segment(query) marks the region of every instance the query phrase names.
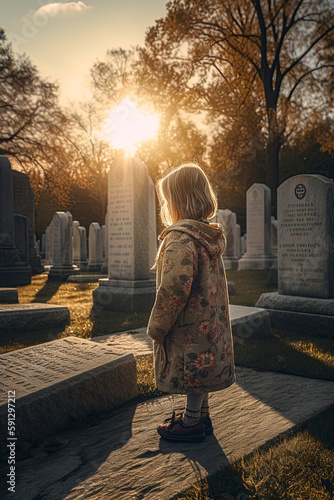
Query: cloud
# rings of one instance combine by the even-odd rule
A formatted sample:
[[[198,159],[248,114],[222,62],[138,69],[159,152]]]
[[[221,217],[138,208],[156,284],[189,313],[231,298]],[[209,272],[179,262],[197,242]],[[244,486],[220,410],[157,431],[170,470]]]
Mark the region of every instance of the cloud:
[[[46,14],[50,16],[55,16],[59,14],[75,13],[93,9],[93,6],[88,6],[83,2],[81,1],[73,2],[62,3],[58,2],[45,4],[36,11],[35,14]]]

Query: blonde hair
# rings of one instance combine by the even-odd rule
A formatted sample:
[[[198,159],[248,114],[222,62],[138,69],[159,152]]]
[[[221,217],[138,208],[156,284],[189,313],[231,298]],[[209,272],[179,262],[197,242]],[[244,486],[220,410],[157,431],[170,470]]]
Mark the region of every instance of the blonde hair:
[[[175,167],[157,182],[158,193],[161,209],[160,213],[163,224],[168,226],[182,219],[191,219],[198,220],[207,219],[215,215],[218,207],[217,197],[207,176],[203,170],[198,164],[187,162]]]

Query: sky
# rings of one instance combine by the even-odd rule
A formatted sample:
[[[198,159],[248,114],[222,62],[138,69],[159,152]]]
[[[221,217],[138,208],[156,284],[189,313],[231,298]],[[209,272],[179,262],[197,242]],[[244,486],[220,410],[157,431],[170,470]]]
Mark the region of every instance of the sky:
[[[27,54],[40,71],[40,75],[60,84],[60,99],[65,105],[71,100],[82,99],[89,94],[88,87],[89,71],[95,61],[103,59],[107,50],[120,47],[127,49],[134,45],[143,45],[147,28],[153,25],[156,19],[163,17],[167,0],[93,0],[50,2],[46,0],[1,0],[1,27],[5,29],[7,38],[12,44],[15,52]]]

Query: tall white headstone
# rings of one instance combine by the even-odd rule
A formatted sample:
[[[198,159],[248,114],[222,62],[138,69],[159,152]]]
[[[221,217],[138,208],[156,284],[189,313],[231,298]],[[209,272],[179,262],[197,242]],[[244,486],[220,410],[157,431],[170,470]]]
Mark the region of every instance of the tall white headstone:
[[[72,227],[73,233],[73,263],[80,268],[80,271],[86,271],[88,267],[87,254],[87,244],[86,231],[85,227],[81,226],[79,221],[73,221]]]
[[[137,158],[118,158],[112,163],[108,178],[108,279],[99,280],[100,285],[93,293],[94,307],[122,311],[149,310],[153,305],[155,297],[155,280],[151,278],[150,267],[150,226],[152,219],[149,213],[150,209],[149,180],[147,166]]]
[[[218,209],[216,216],[209,220],[220,223],[223,227],[225,232],[226,240],[226,246],[225,251],[223,255],[224,264],[226,270],[233,269],[237,269],[238,264],[238,260],[240,256],[240,241],[238,246],[238,239],[240,240],[240,227],[237,223],[237,217],[235,213],[228,209]],[[239,226],[239,234],[238,231],[237,226]]]
[[[48,277],[49,280],[55,280],[64,281],[69,275],[79,273],[79,268],[73,265],[72,256],[72,216],[70,213],[56,212],[53,217],[52,222],[52,250],[53,264],[50,270]]]
[[[105,224],[101,226],[102,242],[102,262],[101,273],[103,274],[107,274],[108,272],[108,214],[106,211],[105,218]]]
[[[100,272],[102,264],[102,234],[100,225],[96,222],[92,222],[89,227],[89,259],[88,270],[91,272]]]
[[[238,270],[253,269],[266,269],[270,267],[274,260],[271,250],[271,191],[265,184],[255,183],[248,189],[246,197],[246,215],[247,237],[247,251],[239,261],[238,266]]]

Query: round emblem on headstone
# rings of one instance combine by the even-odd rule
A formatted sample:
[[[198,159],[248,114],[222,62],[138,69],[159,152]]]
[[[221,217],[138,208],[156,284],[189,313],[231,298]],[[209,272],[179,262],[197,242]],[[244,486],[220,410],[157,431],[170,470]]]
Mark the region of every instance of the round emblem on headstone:
[[[301,184],[298,184],[295,188],[295,196],[299,199],[303,199],[306,193],[306,189],[305,185]]]
[[[254,190],[252,194],[253,199],[256,199],[258,195],[258,194],[257,190]]]
[[[122,182],[123,178],[123,169],[122,167],[118,167],[116,171],[116,178],[118,182]]]

